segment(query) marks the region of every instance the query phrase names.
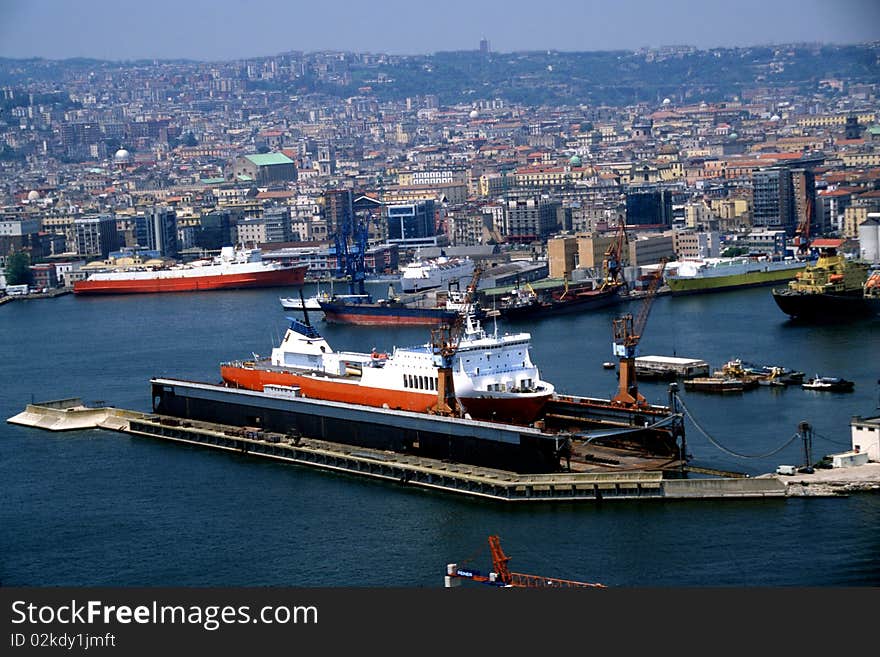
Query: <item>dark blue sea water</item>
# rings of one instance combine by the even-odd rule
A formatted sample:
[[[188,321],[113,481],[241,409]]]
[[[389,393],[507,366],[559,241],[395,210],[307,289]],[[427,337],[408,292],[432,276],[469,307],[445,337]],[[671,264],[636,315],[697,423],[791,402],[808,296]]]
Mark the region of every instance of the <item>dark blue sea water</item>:
[[[441,586],[446,563],[454,561],[488,569],[487,535],[498,534],[515,570],[623,586],[823,586],[880,585],[880,495],[863,494],[847,498],[746,501],[564,503],[521,507],[471,500],[101,431],[54,434],[3,423],[0,450],[0,580],[4,585],[150,585]],[[0,414],[5,420],[31,401],[73,396],[126,408],[149,410],[149,377],[157,375],[216,381],[221,360],[268,351],[286,327],[277,290],[93,298],[65,297],[0,306]],[[681,391],[684,401],[708,433],[728,450],[747,455],[765,454],[787,441],[804,419],[816,429],[815,456],[847,449],[850,416],[877,413],[880,368],[880,320],[821,326],[796,326],[777,310],[767,288],[680,298],[660,297],[654,305],[640,353],[702,357],[716,367],[735,357],[855,380],[855,393],[822,395],[798,389],[760,389],[729,398]],[[561,392],[607,397],[615,391],[616,375],[600,366],[611,357],[611,320],[621,308],[500,327],[533,333],[533,359]],[[738,458],[718,449],[689,424],[688,443],[696,464],[756,474],[771,471],[780,463],[802,464],[800,442],[769,458]],[[426,342],[426,330],[321,326],[336,348],[363,350]],[[666,403],[665,385],[645,383],[641,388],[651,402]]]

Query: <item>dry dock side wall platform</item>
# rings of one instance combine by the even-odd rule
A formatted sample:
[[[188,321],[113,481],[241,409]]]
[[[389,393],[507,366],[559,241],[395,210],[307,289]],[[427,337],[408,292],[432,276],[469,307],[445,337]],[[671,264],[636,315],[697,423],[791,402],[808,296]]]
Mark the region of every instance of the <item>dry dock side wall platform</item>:
[[[282,433],[297,432],[302,435],[333,442],[413,454],[438,459],[511,470],[523,473],[553,472],[558,468],[558,438],[529,427],[512,427],[493,423],[442,417],[378,408],[355,407],[345,404],[298,397],[281,397],[268,393],[172,379],[152,379],[152,412],[173,417],[238,426],[258,427],[265,430]]]

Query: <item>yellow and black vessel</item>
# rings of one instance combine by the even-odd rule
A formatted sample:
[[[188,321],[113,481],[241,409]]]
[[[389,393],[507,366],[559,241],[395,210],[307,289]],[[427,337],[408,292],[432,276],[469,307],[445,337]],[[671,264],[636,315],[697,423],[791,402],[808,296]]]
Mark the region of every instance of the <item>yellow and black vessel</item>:
[[[843,239],[818,239],[810,245],[819,250],[819,257],[815,265],[809,266],[784,288],[779,288],[772,291],[773,298],[782,311],[794,318],[839,320],[857,316],[870,315],[880,310],[880,299],[872,299],[865,292],[865,286],[868,279],[868,264],[848,259],[840,251]]]

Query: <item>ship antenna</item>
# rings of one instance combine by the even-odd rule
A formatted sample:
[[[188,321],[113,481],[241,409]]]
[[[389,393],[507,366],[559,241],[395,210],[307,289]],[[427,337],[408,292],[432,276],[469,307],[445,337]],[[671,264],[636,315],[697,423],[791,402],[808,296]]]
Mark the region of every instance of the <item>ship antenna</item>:
[[[304,320],[305,325],[311,327],[307,309],[306,307],[306,303],[303,296],[302,287],[299,287],[299,297],[300,297]]]

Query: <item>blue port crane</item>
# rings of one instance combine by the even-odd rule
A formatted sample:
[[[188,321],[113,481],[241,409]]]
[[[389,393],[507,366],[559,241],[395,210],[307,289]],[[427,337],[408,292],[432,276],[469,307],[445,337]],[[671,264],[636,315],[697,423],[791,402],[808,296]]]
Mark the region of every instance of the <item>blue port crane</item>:
[[[338,226],[334,236],[334,243],[337,267],[336,272],[337,276],[343,277],[348,281],[350,294],[366,296],[365,285],[365,258],[368,241],[368,228],[365,222],[355,217],[353,209],[349,206],[349,212],[345,213],[345,220]]]

